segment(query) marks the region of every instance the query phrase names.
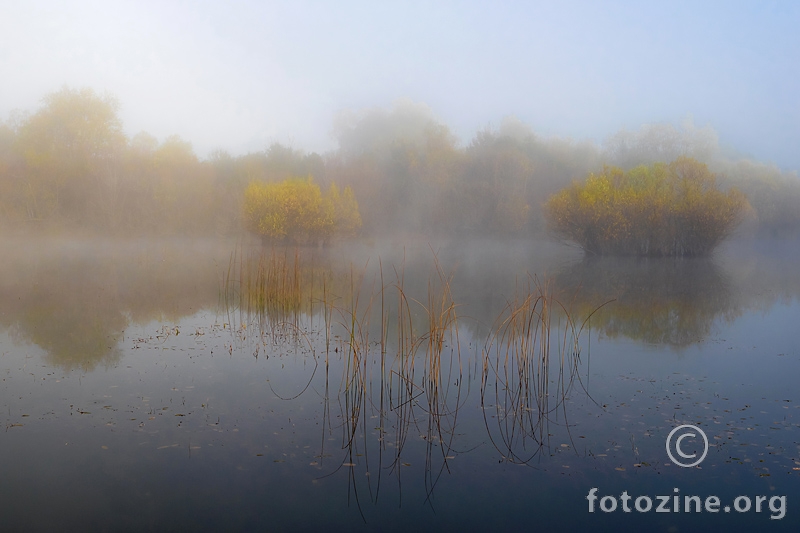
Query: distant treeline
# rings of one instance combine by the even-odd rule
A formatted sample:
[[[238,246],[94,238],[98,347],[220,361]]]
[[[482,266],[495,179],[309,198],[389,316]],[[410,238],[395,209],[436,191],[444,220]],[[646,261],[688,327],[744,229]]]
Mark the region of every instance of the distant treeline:
[[[461,146],[448,127],[437,121],[426,106],[405,102],[396,103],[390,110],[372,110],[340,115],[333,127],[339,150],[322,155],[275,144],[263,151],[234,156],[220,150],[200,161],[189,143],[174,135],[160,142],[145,132],[129,138],[123,132],[116,99],[85,89],[64,88],[45,97],[41,108],[30,114],[16,113],[0,126],[0,228],[85,230],[114,234],[236,234],[247,230],[244,211],[245,192],[252,182],[277,183],[292,178],[311,179],[325,191],[333,184],[352,191],[361,214],[361,235],[376,236],[399,233],[433,235],[528,235],[545,231],[544,204],[553,194],[609,164],[625,169],[686,156],[708,164],[722,190],[735,186],[746,195],[754,212],[746,227],[758,232],[783,233],[800,230],[800,181],[795,173],[781,172],[777,167],[723,154],[713,130],[686,123],[679,128],[666,124],[646,126],[636,132],[620,131],[603,144],[537,136],[528,126],[512,118],[477,133],[466,146]]]

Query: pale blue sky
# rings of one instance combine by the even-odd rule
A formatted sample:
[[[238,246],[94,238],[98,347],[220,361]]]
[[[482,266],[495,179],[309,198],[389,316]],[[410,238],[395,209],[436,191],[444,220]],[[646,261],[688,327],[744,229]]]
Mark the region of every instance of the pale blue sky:
[[[112,92],[122,102],[121,116],[129,135],[144,129],[161,139],[174,132],[191,141],[201,157],[219,147],[235,154],[262,149],[274,141],[321,152],[336,147],[330,133],[334,116],[339,110],[386,107],[401,97],[424,103],[466,143],[479,128],[499,124],[504,116],[515,115],[541,134],[600,140],[623,127],[634,129],[645,123],[668,121],[678,123],[690,115],[698,126],[711,125],[725,144],[752,157],[800,170],[800,2],[344,2],[289,1],[285,2],[24,2],[0,0],[0,119],[13,108],[35,110],[43,95],[66,85]]]

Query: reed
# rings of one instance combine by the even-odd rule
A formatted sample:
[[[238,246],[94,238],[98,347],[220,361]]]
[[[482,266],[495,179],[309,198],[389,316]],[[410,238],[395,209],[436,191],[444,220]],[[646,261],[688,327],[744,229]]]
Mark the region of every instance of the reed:
[[[336,273],[327,261],[307,257],[310,252],[296,247],[279,247],[251,249],[245,252],[238,245],[231,254],[228,265],[222,275],[220,293],[220,304],[228,314],[229,322],[258,326],[262,336],[273,336],[277,340],[280,335],[300,329],[301,316],[309,320],[302,326],[314,331],[314,317],[321,312],[326,339],[326,351],[330,348],[334,309],[346,306],[351,298],[346,289],[349,281],[346,275]]]
[[[339,431],[342,454],[333,473],[347,467],[350,486],[360,511],[364,485],[371,501],[378,500],[385,471],[392,475],[400,488],[407,453],[416,458],[423,445],[425,491],[430,506],[438,480],[446,473],[455,454],[457,417],[470,392],[464,385],[464,368],[459,330],[461,318],[453,289],[454,272],[447,273],[432,249],[433,267],[426,284],[414,291],[407,286],[405,262],[389,267],[395,276],[388,276],[381,258],[372,270],[368,261],[360,267],[350,264],[345,274],[307,264],[298,251],[272,250],[248,254],[234,251],[222,284],[225,307],[238,311],[244,321],[253,316],[263,333],[277,338],[276,327],[299,332],[298,315],[320,312],[323,318],[318,327],[324,329],[325,357],[322,458],[328,438]],[[529,463],[548,443],[548,423],[559,418],[568,428],[567,399],[576,386],[583,386],[577,371],[580,363],[579,338],[584,325],[575,322],[567,307],[556,298],[551,284],[529,276],[526,286],[516,292],[493,325],[480,355],[481,403],[490,440],[508,462]],[[374,477],[353,475],[356,467],[378,474]],[[340,381],[331,387],[331,379]]]
[[[394,267],[395,280],[386,284],[382,261],[378,260],[378,270],[370,285],[367,275],[357,276],[351,272],[350,307],[333,307],[339,318],[334,325],[342,330],[342,380],[338,395],[341,412],[342,448],[346,451],[341,464],[353,465],[354,449],[367,471],[377,471],[376,479],[367,478],[370,498],[378,499],[384,469],[389,469],[400,486],[404,452],[409,443],[418,443],[414,436],[416,430],[425,444],[425,479],[428,497],[432,497],[435,484],[446,469],[451,456],[460,397],[461,367],[457,309],[451,289],[452,274],[446,275],[434,253],[434,275],[428,281],[425,299],[412,297],[405,286],[404,264]],[[376,330],[380,337],[375,343],[369,340],[370,322],[377,316],[381,321]],[[391,347],[388,341],[388,330],[394,330],[397,336]],[[376,418],[379,422],[376,429],[372,420]],[[371,437],[377,428],[377,439]]]
[[[506,461],[527,464],[543,450],[549,447],[550,423],[560,416],[570,438],[567,403],[570,394],[577,385],[588,394],[578,372],[581,354],[579,339],[589,317],[579,324],[565,305],[555,297],[552,284],[530,276],[526,288],[509,302],[496,321],[483,353],[483,373],[481,385],[481,401],[486,425],[491,441]],[[490,422],[490,412],[494,412],[494,422]]]
[[[291,256],[289,250],[278,251],[272,248],[269,254],[251,251],[247,255],[238,247],[231,255],[229,264],[222,281],[222,291],[224,307],[229,312],[238,311],[241,323],[247,323],[254,319],[262,326],[273,326],[286,322],[297,325],[297,319],[301,308],[303,279],[301,279],[299,254],[296,249]]]

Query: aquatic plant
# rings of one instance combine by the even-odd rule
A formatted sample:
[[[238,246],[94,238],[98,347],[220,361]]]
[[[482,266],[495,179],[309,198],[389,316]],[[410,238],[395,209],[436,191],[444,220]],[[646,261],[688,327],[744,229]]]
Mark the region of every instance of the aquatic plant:
[[[310,252],[296,247],[284,247],[258,248],[246,250],[238,246],[231,254],[227,268],[222,274],[220,293],[220,302],[230,317],[229,323],[238,321],[244,324],[258,324],[262,334],[274,334],[278,326],[288,324],[297,329],[301,315],[306,315],[312,320],[317,312],[322,309],[328,346],[330,327],[334,305],[345,305],[350,297],[346,289],[348,281],[345,275],[335,272],[327,262],[305,257]]]
[[[550,283],[541,281],[534,277],[529,279],[527,289],[517,293],[498,317],[483,352],[483,372],[481,384],[481,401],[486,427],[491,441],[506,462],[527,464],[549,446],[549,423],[558,417],[569,433],[568,413],[566,407],[569,394],[578,386],[588,394],[578,373],[581,354],[579,338],[591,314],[581,323],[577,323],[565,305],[555,297]]]
[[[547,283],[530,276],[528,287],[516,291],[502,315],[494,323],[475,368],[463,368],[459,324],[461,320],[452,287],[453,272],[447,274],[433,251],[433,270],[425,285],[407,286],[404,264],[391,266],[395,276],[386,276],[380,258],[377,270],[369,268],[369,261],[359,268],[351,264],[347,273],[321,275],[304,262],[303,253],[260,249],[244,260],[233,258],[229,270],[240,269],[235,283],[226,291],[244,315],[256,313],[262,334],[284,340],[275,324],[296,324],[299,313],[323,313],[325,350],[322,438],[319,459],[336,454],[335,467],[327,476],[346,468],[351,491],[360,510],[365,485],[371,501],[377,501],[383,479],[389,473],[400,487],[407,456],[425,455],[424,476],[427,503],[432,506],[435,488],[460,451],[456,451],[458,413],[468,396],[472,377],[481,376],[481,402],[490,439],[505,460],[525,464],[548,446],[549,422],[556,419],[567,426],[567,397],[581,383],[578,374],[581,350],[578,342],[584,323],[578,325]],[[331,451],[329,441],[339,435],[340,443]],[[366,476],[355,476],[356,468],[365,470]],[[312,298],[303,287],[314,286]]]

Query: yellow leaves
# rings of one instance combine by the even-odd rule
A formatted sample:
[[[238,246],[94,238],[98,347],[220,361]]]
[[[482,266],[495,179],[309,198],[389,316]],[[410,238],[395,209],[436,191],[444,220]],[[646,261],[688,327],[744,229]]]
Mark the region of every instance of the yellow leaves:
[[[264,236],[275,239],[287,238],[296,242],[309,242],[320,239],[327,240],[336,232],[346,235],[354,234],[361,227],[361,220],[358,211],[358,206],[352,191],[348,186],[341,195],[335,184],[331,185],[327,195],[323,196],[319,187],[310,177],[306,179],[291,178],[277,183],[251,182],[245,191],[243,209],[245,222],[247,229]]]
[[[190,168],[198,162],[197,158],[192,148],[191,143],[182,139],[176,135],[172,135],[165,140],[155,151],[154,156],[154,161],[156,169],[173,169]]]
[[[342,235],[351,236],[356,234],[361,227],[362,223],[358,207],[358,203],[352,190],[349,186],[345,187],[341,197],[338,193],[338,188],[332,183],[329,198],[332,205],[333,225],[336,230]]]
[[[732,231],[741,219],[748,205],[745,196],[733,189],[725,194],[717,188],[715,177],[704,164],[689,158],[680,158],[669,165],[658,163],[649,167],[641,166],[624,173],[621,169],[605,167],[602,174],[590,174],[584,184],[575,184],[551,197],[546,204],[546,214],[553,229],[564,237],[576,242],[589,252],[604,254],[671,255],[697,255],[709,252]]]

